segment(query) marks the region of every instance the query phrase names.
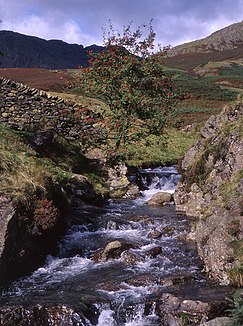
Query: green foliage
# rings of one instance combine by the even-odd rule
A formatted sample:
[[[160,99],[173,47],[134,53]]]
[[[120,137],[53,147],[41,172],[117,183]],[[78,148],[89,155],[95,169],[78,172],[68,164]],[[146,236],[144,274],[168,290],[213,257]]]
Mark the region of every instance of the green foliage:
[[[209,78],[202,77],[198,77],[194,76],[184,73],[179,74],[177,73],[173,78],[174,86],[178,95],[192,94],[194,98],[204,98],[208,100],[231,101],[235,100],[237,96],[237,93],[230,90],[225,89],[221,89],[219,86],[209,82]]]
[[[89,52],[90,60],[90,67],[82,69],[79,84],[87,94],[91,94],[103,100],[108,106],[108,111],[104,111],[102,119],[100,121],[101,130],[106,130],[105,134],[108,136],[112,152],[115,155],[124,150],[125,145],[142,138],[150,134],[159,135],[163,134],[165,127],[171,124],[175,113],[173,109],[176,97],[172,90],[172,85],[170,78],[166,77],[163,70],[162,59],[166,50],[159,50],[156,54],[152,52],[154,48],[154,43],[155,33],[151,24],[148,27],[148,32],[146,37],[142,39],[143,31],[139,26],[133,33],[131,30],[131,25],[125,26],[122,34],[114,31],[112,24],[110,24],[110,28],[108,32],[104,30],[104,43],[106,50],[101,53],[95,53]]]
[[[20,132],[14,131],[0,124],[0,190],[13,199],[17,203],[18,201],[27,203],[31,202],[36,193],[41,193],[41,198],[45,195],[48,184],[53,182],[59,184],[64,187],[72,178],[75,173],[80,174],[85,174],[89,179],[92,174],[92,184],[99,192],[107,191],[104,185],[106,180],[104,174],[100,171],[99,167],[95,166],[93,161],[86,158],[80,150],[80,145],[78,141],[68,141],[63,138],[56,136],[53,142],[44,154],[37,153],[28,145],[32,136],[31,133]],[[99,187],[95,187],[98,182]]]
[[[243,69],[242,65],[233,64],[233,65],[226,67],[225,67],[219,71],[219,75],[222,76],[226,76],[241,77],[243,80]]]
[[[243,324],[243,295],[242,290],[237,290],[233,297],[232,305],[231,309],[228,310],[230,318],[230,322],[226,325],[229,326],[242,326]]]
[[[170,128],[167,132],[167,136],[166,139],[154,135],[150,135],[141,139],[135,144],[129,144],[127,147],[127,152],[125,158],[127,165],[139,167],[146,166],[166,165],[170,165],[177,164],[178,162],[183,156],[188,149],[192,146],[195,141],[197,136],[197,132],[183,132],[178,130],[174,128]]]

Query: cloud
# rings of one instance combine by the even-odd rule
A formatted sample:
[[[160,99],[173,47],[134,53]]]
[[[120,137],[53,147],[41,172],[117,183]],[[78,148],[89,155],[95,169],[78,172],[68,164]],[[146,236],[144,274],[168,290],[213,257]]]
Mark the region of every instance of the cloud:
[[[102,43],[102,27],[108,26],[108,20],[111,19],[114,24],[115,28],[120,29],[125,25],[132,21],[134,26],[140,25],[149,22],[152,17],[158,41],[165,45],[169,44],[174,45],[197,39],[204,37],[217,30],[235,22],[241,21],[243,14],[243,0],[168,0],[101,0],[51,0],[0,0],[0,17],[3,21],[1,28],[17,31],[25,34],[38,36],[47,39],[60,39],[72,43],[79,43],[85,45]]]

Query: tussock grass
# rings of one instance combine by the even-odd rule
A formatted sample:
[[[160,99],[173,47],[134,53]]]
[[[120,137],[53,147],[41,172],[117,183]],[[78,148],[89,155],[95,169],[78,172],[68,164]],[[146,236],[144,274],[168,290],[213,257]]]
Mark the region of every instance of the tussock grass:
[[[174,128],[169,130],[168,130],[166,139],[161,138],[154,136],[150,136],[135,143],[130,145],[129,146],[127,151],[126,162],[129,166],[134,166],[139,167],[148,166],[165,165],[165,166],[177,164],[186,152],[193,144],[197,136],[197,131],[188,132],[184,132]]]
[[[0,175],[1,173],[0,182],[0,190],[6,194],[14,198],[22,196],[25,193],[34,193],[37,188],[44,190],[44,185],[46,178],[50,176],[50,174],[43,163],[38,158],[36,154],[22,139],[23,134],[15,132],[0,124]]]

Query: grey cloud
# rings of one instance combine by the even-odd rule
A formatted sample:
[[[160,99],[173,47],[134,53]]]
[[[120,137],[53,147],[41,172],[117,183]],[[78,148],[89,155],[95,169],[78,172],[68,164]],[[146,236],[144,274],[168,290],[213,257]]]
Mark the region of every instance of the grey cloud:
[[[84,34],[88,41],[88,34],[91,40],[102,40],[102,27],[108,26],[108,20],[111,19],[116,28],[121,28],[132,20],[135,25],[147,23],[153,18],[155,30],[159,40],[162,40],[165,45],[179,43],[184,40],[196,39],[207,35],[208,32],[212,31],[213,26],[217,27],[222,25],[240,21],[243,16],[243,0],[145,0],[37,0],[0,0],[0,16],[3,12],[1,19],[5,22],[5,26],[12,26],[17,29],[22,20],[22,30],[23,28],[23,21],[28,19],[31,15],[39,15],[45,24],[49,23],[49,38],[61,37],[61,33],[63,28],[63,34],[68,34],[67,28],[72,22],[77,35],[75,39],[78,39],[78,35]],[[43,28],[47,33],[48,27]]]

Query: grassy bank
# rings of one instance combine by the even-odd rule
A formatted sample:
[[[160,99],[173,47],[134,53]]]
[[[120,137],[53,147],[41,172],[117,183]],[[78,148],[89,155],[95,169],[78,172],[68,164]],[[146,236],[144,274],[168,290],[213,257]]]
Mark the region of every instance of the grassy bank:
[[[83,155],[77,142],[69,142],[61,138],[56,136],[51,146],[41,153],[31,148],[30,143],[32,135],[29,133],[14,131],[5,126],[0,124],[0,191],[14,199],[28,202],[37,192],[45,193],[50,182],[53,184],[57,183],[62,186],[68,185],[72,179],[76,174],[82,174],[88,178],[97,192],[107,192],[105,181],[105,177],[94,164],[94,163]]]

